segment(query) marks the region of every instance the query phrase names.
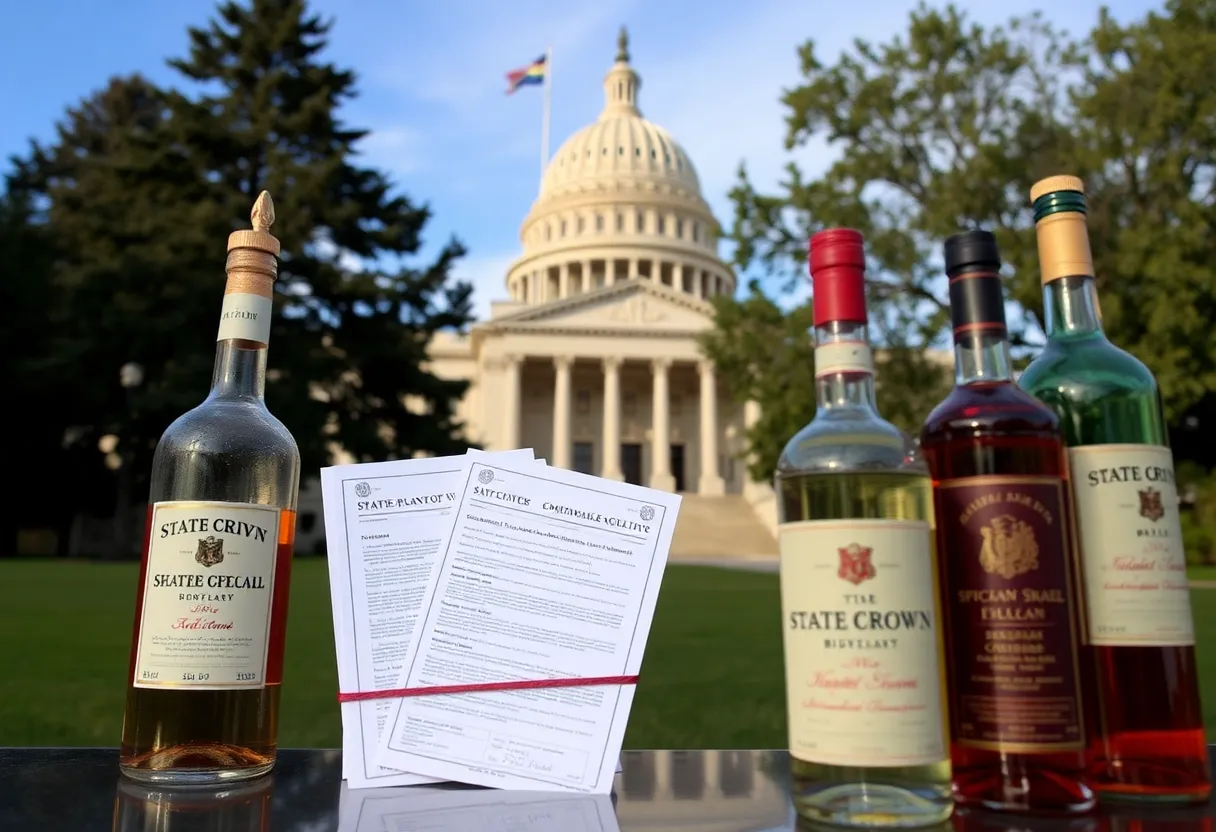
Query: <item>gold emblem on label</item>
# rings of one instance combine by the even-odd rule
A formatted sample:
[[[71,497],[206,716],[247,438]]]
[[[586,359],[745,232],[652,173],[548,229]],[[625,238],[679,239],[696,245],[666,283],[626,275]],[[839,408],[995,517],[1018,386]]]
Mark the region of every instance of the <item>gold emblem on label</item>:
[[[979,557],[980,563],[986,572],[998,575],[1007,580],[1038,568],[1037,556],[1039,549],[1032,526],[1010,515],[1000,515],[979,530],[984,540]]]
[[[1164,510],[1161,491],[1154,489],[1150,486],[1146,490],[1138,491],[1140,502],[1139,515],[1155,523],[1164,516]]]
[[[205,567],[209,568],[220,563],[224,560],[223,539],[211,535],[204,539],[199,539],[195,558],[198,563]]]

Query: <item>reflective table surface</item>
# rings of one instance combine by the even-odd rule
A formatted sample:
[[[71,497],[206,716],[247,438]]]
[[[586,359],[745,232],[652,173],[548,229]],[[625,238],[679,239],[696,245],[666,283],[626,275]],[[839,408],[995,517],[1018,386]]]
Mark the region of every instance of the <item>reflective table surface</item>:
[[[538,832],[660,832],[671,829],[704,832],[754,832],[822,828],[796,824],[788,795],[789,762],[784,751],[626,751],[612,796],[592,796],[450,787],[349,790],[341,783],[341,753],[334,750],[284,750],[273,774],[252,783],[220,789],[167,790],[140,786],[119,777],[115,749],[0,749],[0,831],[33,832],[49,830],[131,832]],[[1030,818],[960,811],[934,832],[1051,832],[1215,832],[1216,808],[1209,806],[1177,810],[1100,810],[1089,816],[1065,819]]]

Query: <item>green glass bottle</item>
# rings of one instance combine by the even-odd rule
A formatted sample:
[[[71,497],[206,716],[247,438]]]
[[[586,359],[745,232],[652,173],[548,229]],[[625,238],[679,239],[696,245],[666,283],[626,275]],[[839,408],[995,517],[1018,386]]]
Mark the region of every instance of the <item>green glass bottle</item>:
[[[1031,191],[1046,312],[1047,345],[1020,376],[1019,385],[1058,414],[1069,450],[1073,501],[1085,610],[1084,641],[1096,672],[1097,707],[1088,756],[1088,777],[1101,799],[1178,803],[1205,801],[1212,792],[1196,672],[1193,626],[1173,462],[1156,380],[1145,364],[1107,339],[1102,328],[1086,221],[1086,199],[1080,178],[1054,175],[1035,184]]]

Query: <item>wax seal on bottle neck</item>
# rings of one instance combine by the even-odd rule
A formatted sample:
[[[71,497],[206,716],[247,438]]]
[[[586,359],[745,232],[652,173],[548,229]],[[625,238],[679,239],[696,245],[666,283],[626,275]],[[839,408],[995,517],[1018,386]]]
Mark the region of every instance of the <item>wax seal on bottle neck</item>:
[[[861,323],[867,322],[864,284],[865,258],[862,234],[857,230],[846,228],[830,228],[813,234],[809,243],[809,269],[812,282],[814,323],[817,327],[829,322],[838,321]]]
[[[248,230],[236,230],[229,235],[227,247],[228,253],[226,268],[230,275],[236,272],[254,273],[268,277],[273,281],[277,276],[277,258],[281,250],[280,241],[268,231],[275,220],[273,201],[268,191],[263,190],[255,201],[251,213],[252,228]]]

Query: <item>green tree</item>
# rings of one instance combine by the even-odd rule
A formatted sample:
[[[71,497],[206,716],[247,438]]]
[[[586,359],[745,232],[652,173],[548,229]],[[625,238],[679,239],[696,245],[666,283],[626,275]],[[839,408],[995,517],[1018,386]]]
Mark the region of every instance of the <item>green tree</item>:
[[[20,441],[10,441],[6,448],[6,464],[21,486],[10,490],[4,511],[0,512],[0,557],[16,553],[18,528],[55,528],[58,524],[54,503],[47,495],[63,492],[60,474],[68,457],[61,446],[67,425],[57,400],[63,391],[58,379],[46,370],[50,329],[48,321],[54,297],[50,285],[51,245],[32,220],[34,210],[27,200],[7,187],[0,197],[0,309],[6,310],[6,321],[0,329],[0,355],[5,356],[4,375],[8,402],[4,422],[10,438],[20,437]]]
[[[216,309],[217,242],[194,223],[212,193],[188,155],[168,137],[165,94],[138,76],[115,80],[68,112],[58,128],[58,140],[49,147],[34,146],[28,158],[19,161],[10,182],[13,196],[44,207],[26,231],[39,241],[37,252],[49,262],[44,285],[51,298],[40,321],[48,332],[37,370],[55,386],[54,413],[68,422],[60,437],[73,464],[55,471],[60,480],[71,483],[68,512],[103,513],[114,509],[114,482],[105,464],[123,457],[134,478],[131,491],[137,495],[144,486],[154,444],[167,422],[201,398],[212,363],[203,337],[191,343],[207,311]],[[134,392],[119,386],[120,367],[130,360],[146,366],[146,383]],[[37,446],[50,463],[58,458],[58,440]],[[119,438],[114,457],[102,453],[100,444],[106,435]],[[22,316],[36,316],[36,307],[22,304]]]
[[[452,240],[432,262],[414,268],[403,261],[420,249],[420,234],[431,212],[396,194],[383,174],[354,164],[355,144],[367,134],[340,124],[336,108],[355,95],[355,75],[321,59],[332,24],[310,13],[304,0],[255,0],[247,6],[225,1],[208,28],[190,30],[190,57],[170,63],[189,79],[214,92],[193,100],[178,94],[171,103],[175,130],[222,193],[214,202],[228,225],[244,221],[258,192],[268,188],[281,208],[274,229],[285,251],[277,287],[273,354],[276,373],[267,390],[300,444],[305,470],[314,470],[327,459],[327,442],[336,441],[360,461],[405,457],[418,450],[440,454],[467,449],[454,413],[468,383],[441,379],[425,369],[426,347],[435,332],[468,324],[470,285],[452,282],[449,270],[465,249]],[[357,270],[343,265],[349,257],[361,262]]]
[[[1004,26],[985,29],[952,5],[936,11],[923,5],[912,14],[907,33],[879,46],[859,39],[831,67],[821,63],[813,40],[799,49],[803,83],[782,95],[787,111],[786,150],[803,147],[813,140],[824,141],[837,157],[822,175],[812,180],[792,163],[777,194],[757,192],[743,168],[732,194],[737,268],[764,275],[752,291],[763,296],[762,285],[783,293],[806,275],[806,240],[817,230],[835,225],[857,228],[866,236],[871,322],[875,339],[885,350],[879,357],[880,406],[897,424],[914,429],[949,386],[948,371],[922,354],[927,345],[947,346],[948,305],[939,252],[945,237],[969,227],[986,227],[996,232],[1011,273],[1017,274],[1035,255],[1025,194],[1039,174],[1053,172],[1073,142],[1059,120],[1068,92],[1057,76],[1080,61],[1076,49],[1038,15],[1014,19]],[[751,298],[733,315],[722,315],[707,348],[730,369],[726,379],[734,391],[772,391],[745,374],[766,372],[765,365],[731,360],[730,352],[742,349],[732,330],[742,325],[736,318],[766,309],[745,326],[769,329],[757,340],[784,338],[790,322]],[[780,391],[780,399],[758,399],[763,410],[802,411],[804,424],[813,411],[813,387]],[[1011,294],[1032,306],[1038,303],[1037,286],[1033,298],[1014,284]],[[756,474],[772,470],[770,454],[760,453]],[[754,431],[757,450],[780,440],[758,436],[769,424]],[[801,308],[789,314],[800,322],[810,317]]]
[[[1178,429],[1191,413],[1202,413],[1201,424],[1210,426],[1216,417],[1216,345],[1211,336],[1216,314],[1216,106],[1216,91],[1211,82],[1211,67],[1216,64],[1216,4],[1208,0],[1170,0],[1162,12],[1150,12],[1143,19],[1123,26],[1104,10],[1091,36],[1086,93],[1077,99],[1074,128],[1081,139],[1074,168],[1085,170],[1091,236],[1105,328],[1114,341],[1146,362],[1159,379],[1168,420]],[[1196,436],[1189,452],[1205,451],[1210,466],[1216,446]]]
[[[227,236],[235,228],[248,228],[250,207],[262,188],[272,192],[279,216],[272,230],[283,243],[267,387],[268,403],[299,441],[306,475],[327,463],[333,442],[362,460],[408,457],[417,451],[443,454],[468,448],[453,413],[467,383],[440,379],[425,369],[426,345],[436,331],[469,323],[469,286],[451,280],[450,269],[464,249],[453,240],[429,262],[415,264],[430,211],[396,192],[384,174],[355,164],[356,143],[366,134],[338,123],[336,108],[354,95],[354,75],[321,59],[330,25],[310,14],[303,2],[256,0],[249,7],[225,2],[208,28],[192,30],[189,58],[172,62],[203,94],[161,90],[139,78],[119,79],[66,114],[55,141],[17,160],[11,190],[24,204],[46,206],[32,221],[52,256],[48,353],[43,365],[60,389],[59,407],[73,418],[68,442],[106,477],[98,440],[110,433],[120,437],[118,454],[130,458],[138,500],[156,441],[168,422],[200,401],[209,385]],[[118,385],[119,368],[129,360],[145,366],[145,383],[131,396]],[[97,494],[114,494],[111,480]]]
[[[702,351],[715,362],[718,375],[727,382],[733,396],[740,401],[752,400],[762,405],[759,421],[748,428],[745,441],[750,453],[749,474],[756,481],[769,481],[786,440],[809,421],[815,405],[815,386],[812,343],[807,334],[813,324],[810,307],[804,306],[787,313],[753,286],[748,297],[740,301],[720,297],[715,299],[716,326],[702,336]]]

